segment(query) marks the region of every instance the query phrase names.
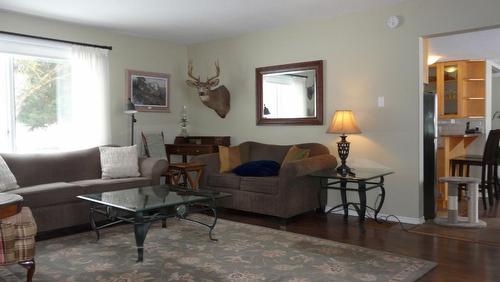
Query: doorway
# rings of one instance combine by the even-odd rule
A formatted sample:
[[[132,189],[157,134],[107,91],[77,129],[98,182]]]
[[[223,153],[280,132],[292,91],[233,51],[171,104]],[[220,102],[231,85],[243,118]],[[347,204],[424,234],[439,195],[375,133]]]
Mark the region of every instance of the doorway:
[[[491,129],[500,129],[500,28],[487,28],[483,30],[466,31],[442,35],[424,37],[421,42],[422,66],[421,93],[428,92],[434,92],[436,96],[436,119],[435,159],[434,178],[451,174],[449,163],[450,159],[463,155],[482,155],[487,135]],[[429,150],[424,150],[424,138],[429,127],[422,122],[421,131],[421,176],[423,180],[423,199],[424,215],[426,219],[430,219],[447,210],[447,186],[434,182],[429,182],[424,174],[426,169],[425,156]],[[481,177],[481,170],[477,168],[471,168],[469,175],[473,177]],[[421,97],[421,121],[427,110]]]

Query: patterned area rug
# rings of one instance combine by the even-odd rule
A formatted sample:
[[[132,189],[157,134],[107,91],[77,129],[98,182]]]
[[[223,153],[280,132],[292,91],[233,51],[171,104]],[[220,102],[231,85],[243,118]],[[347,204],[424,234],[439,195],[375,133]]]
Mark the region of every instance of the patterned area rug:
[[[147,236],[145,244],[145,257],[143,263],[135,263],[137,256],[134,237],[131,225],[122,225],[103,230],[101,234],[101,240],[96,242],[94,233],[84,233],[38,242],[37,247],[35,281],[132,281],[136,282],[147,281],[305,281],[414,281],[437,265],[433,262],[412,258],[288,232],[223,220],[219,220],[214,233],[219,242],[213,242],[208,239],[208,231],[205,227],[188,222],[172,219],[167,222],[167,229],[162,229],[159,224],[152,226]],[[0,280],[11,281],[23,281],[25,277],[25,270],[16,264],[0,271]],[[205,220],[210,218],[200,215],[194,215]]]

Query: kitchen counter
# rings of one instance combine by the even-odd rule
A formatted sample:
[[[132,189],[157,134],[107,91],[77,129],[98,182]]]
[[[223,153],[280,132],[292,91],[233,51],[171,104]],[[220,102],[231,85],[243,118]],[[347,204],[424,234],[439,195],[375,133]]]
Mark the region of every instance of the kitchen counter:
[[[471,134],[458,134],[460,135],[454,134],[442,134],[438,136],[440,137],[462,137],[464,138],[477,137],[485,135],[482,133],[473,133]]]

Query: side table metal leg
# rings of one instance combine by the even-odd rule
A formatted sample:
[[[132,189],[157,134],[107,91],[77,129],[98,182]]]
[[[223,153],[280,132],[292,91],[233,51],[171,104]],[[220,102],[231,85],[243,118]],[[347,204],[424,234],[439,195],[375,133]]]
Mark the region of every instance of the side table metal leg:
[[[380,179],[380,183],[379,183],[381,191],[381,195],[380,202],[378,206],[375,211],[374,218],[375,216],[375,221],[379,222],[377,218],[380,211],[384,203],[385,199],[385,192],[384,183],[384,179],[383,175]]]
[[[362,226],[364,224],[366,211],[366,184],[364,181],[360,181],[358,185],[358,191],[360,202],[358,214],[359,218],[359,222]]]
[[[319,207],[317,210],[318,213],[324,214],[327,202],[328,191],[327,188],[328,184],[328,180],[323,178],[320,178],[320,188],[318,192],[318,195]]]
[[[346,190],[345,190],[347,186],[347,182],[343,181],[342,181],[340,185],[341,185],[341,197],[344,214],[344,221],[348,221],[348,209],[347,198],[347,194]]]
[[[138,255],[137,263],[138,262],[143,262],[144,245],[144,241],[146,237],[149,227],[152,223],[145,223],[144,220],[143,213],[141,212],[137,212],[135,216],[134,229],[136,244]]]

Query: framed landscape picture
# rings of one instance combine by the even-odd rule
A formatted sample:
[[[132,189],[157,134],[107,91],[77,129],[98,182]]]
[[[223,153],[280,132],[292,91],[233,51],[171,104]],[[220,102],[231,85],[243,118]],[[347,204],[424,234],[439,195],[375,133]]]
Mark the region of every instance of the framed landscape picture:
[[[130,70],[126,70],[128,99],[129,97],[135,106],[137,111],[142,112],[170,112],[169,103],[170,74],[168,74]]]

